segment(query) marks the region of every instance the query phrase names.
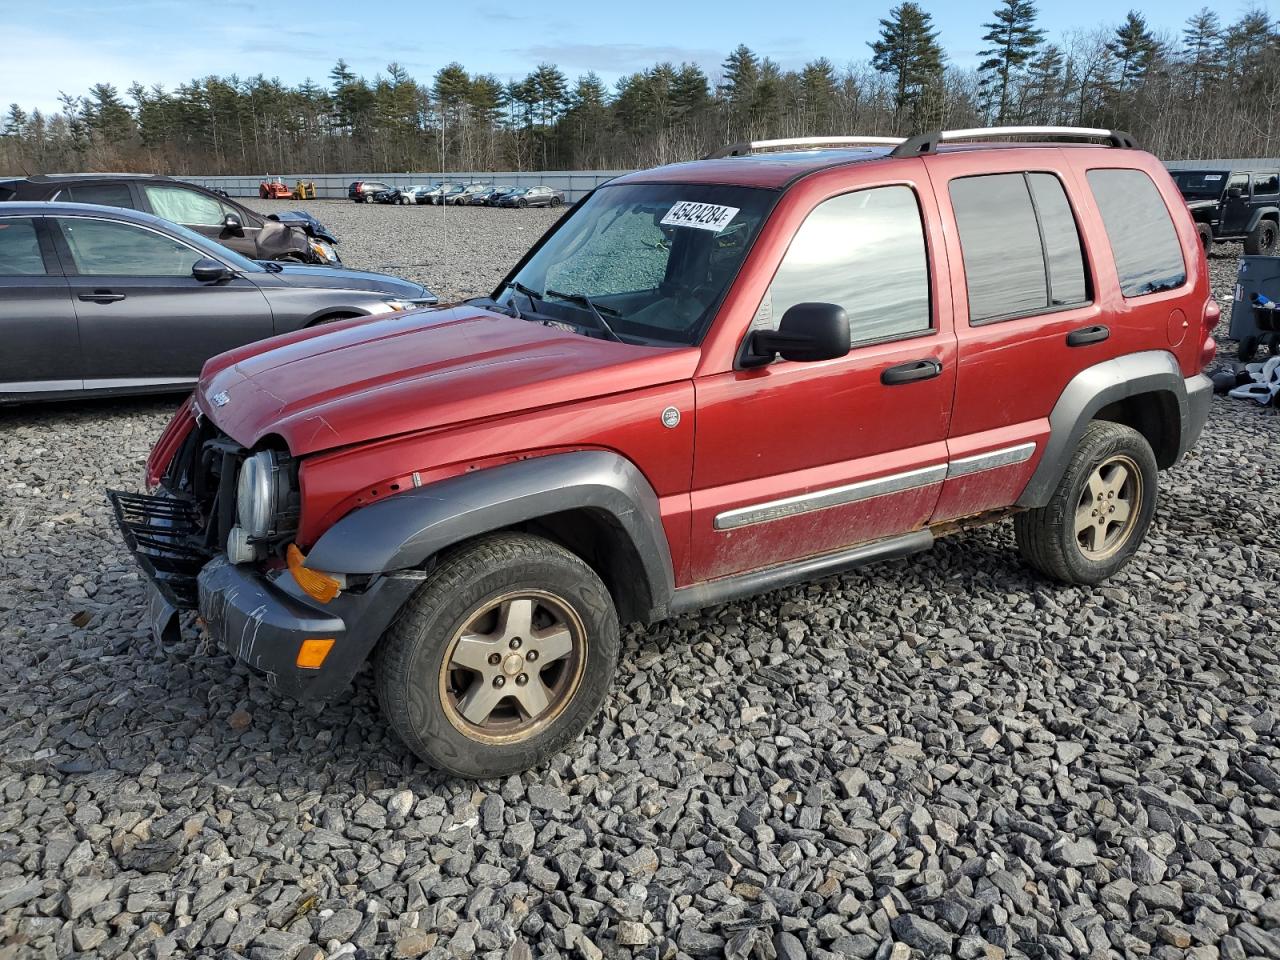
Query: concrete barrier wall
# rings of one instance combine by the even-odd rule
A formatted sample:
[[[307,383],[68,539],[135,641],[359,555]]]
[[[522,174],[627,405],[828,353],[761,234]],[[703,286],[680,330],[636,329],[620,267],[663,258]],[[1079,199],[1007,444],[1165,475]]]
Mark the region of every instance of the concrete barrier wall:
[[[441,181],[495,185],[528,186],[546,185],[564,191],[566,202],[575,202],[599,185],[629,171],[615,170],[610,171],[592,170],[587,171],[475,172],[416,172],[396,174],[377,173],[306,174],[281,178],[292,188],[297,180],[314,181],[318,199],[346,199],[349,184],[358,180],[377,180],[397,187]],[[241,176],[181,177],[181,179],[214,189],[224,190],[233,197],[256,197],[262,177]]]

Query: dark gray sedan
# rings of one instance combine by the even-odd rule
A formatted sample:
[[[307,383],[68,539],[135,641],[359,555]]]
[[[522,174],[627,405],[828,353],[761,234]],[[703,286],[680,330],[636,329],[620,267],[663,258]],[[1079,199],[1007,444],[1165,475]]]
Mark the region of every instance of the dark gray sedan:
[[[95,394],[151,393],[181,389],[194,383],[205,359],[243,344],[316,324],[350,317],[387,314],[437,302],[437,298],[421,284],[385,275],[325,267],[250,260],[188,229],[142,212],[86,204],[8,202],[0,208],[0,403]]]

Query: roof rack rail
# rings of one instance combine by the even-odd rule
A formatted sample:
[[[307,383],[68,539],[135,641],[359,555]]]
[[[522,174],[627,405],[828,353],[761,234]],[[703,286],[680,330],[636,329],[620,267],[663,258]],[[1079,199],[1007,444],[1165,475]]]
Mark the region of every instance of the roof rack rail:
[[[707,155],[704,159],[715,159],[744,156],[776,149],[831,147],[874,146],[898,146],[904,143],[904,137],[862,136],[850,136],[806,137],[774,139],[735,143],[720,148]]]
[[[1064,126],[1006,126],[933,131],[908,138],[893,150],[891,157],[912,157],[935,153],[941,143],[968,140],[1013,137],[1041,138],[1048,141],[1065,140],[1084,141],[1105,140],[1113,148],[1137,149],[1137,143],[1131,135],[1122,131],[1106,129]]]

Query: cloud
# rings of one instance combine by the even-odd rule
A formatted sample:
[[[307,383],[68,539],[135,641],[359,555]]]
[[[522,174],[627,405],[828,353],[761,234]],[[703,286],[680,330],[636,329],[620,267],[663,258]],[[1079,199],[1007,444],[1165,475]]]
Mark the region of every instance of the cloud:
[[[652,45],[632,43],[571,43],[539,44],[522,49],[508,49],[508,53],[554,63],[562,68],[579,68],[620,73],[628,73],[646,69],[659,62],[670,61],[674,63],[693,62],[705,65],[717,64],[725,57],[725,51],[672,45]]]

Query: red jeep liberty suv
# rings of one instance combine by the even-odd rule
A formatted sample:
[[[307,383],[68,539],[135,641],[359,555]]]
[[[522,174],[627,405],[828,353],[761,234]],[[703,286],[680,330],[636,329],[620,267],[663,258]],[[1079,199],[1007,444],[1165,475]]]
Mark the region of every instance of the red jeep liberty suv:
[[[111,492],[123,535],[152,581],[152,629],[172,638],[178,609],[196,607],[213,638],[283,693],[302,700],[335,694],[372,654],[382,710],[417,755],[454,774],[489,778],[528,768],[572,741],[603,707],[619,651],[619,628],[923,550],[943,533],[1012,516],[1019,550],[1037,571],[1066,583],[1092,584],[1117,572],[1141,545],[1156,506],[1158,477],[1194,444],[1208,415],[1215,306],[1194,222],[1166,169],[1122,132],[1068,128],[999,128],[926,134],[903,141],[861,137],[738,144],[706,159],[625,175],[592,192],[539,241],[490,297],[381,318],[359,318],[241,348],[209,360],[197,388],[161,436],[146,467],[151,496]]]

